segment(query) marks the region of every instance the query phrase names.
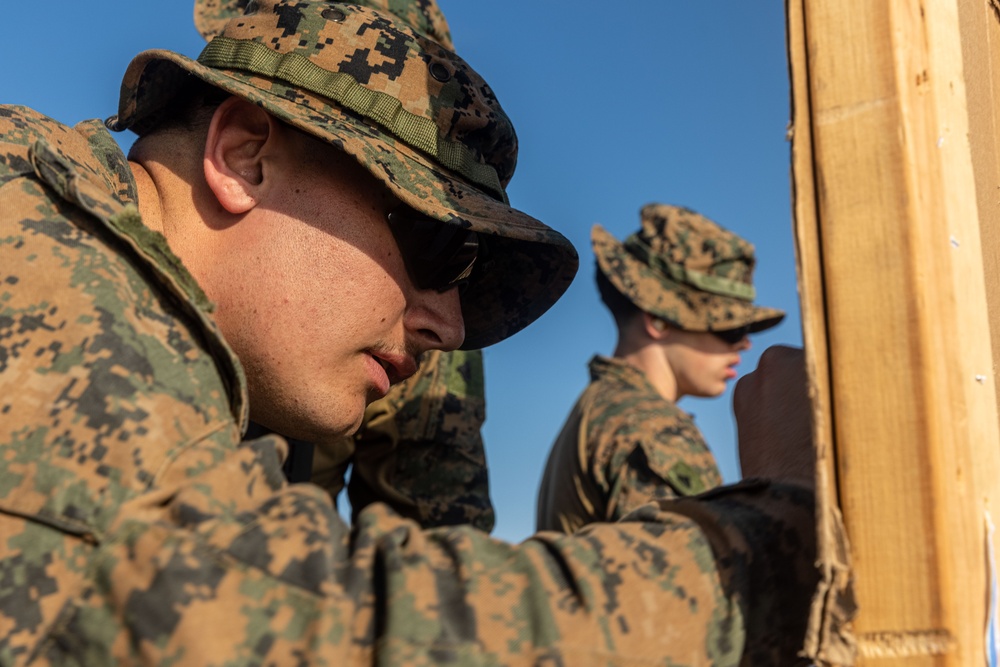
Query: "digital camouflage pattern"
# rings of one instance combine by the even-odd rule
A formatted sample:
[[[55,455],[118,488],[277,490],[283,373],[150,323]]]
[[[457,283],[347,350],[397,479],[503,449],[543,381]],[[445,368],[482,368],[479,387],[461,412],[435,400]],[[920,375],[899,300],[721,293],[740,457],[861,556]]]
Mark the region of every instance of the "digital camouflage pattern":
[[[237,664],[388,665],[475,664],[737,665],[745,651],[746,664],[794,664],[816,579],[813,495],[800,487],[754,482],[642,508],[619,524],[589,526],[574,537],[544,532],[517,546],[499,542],[470,527],[424,530],[378,503],[364,510],[352,528],[340,518],[326,493],[314,484],[286,484],[281,469],[287,443],[273,436],[240,443],[247,394],[241,370],[212,325],[203,296],[159,236],[145,231],[133,209],[135,186],[123,156],[97,121],[69,129],[26,108],[0,107],[0,407],[0,663],[7,665],[162,664],[231,665]]]
[[[595,356],[589,364],[591,382],[578,400],[552,447],[542,478],[537,507],[537,529],[571,533],[589,523],[615,521],[650,501],[699,494],[722,483],[715,460],[690,416],[658,393],[642,371],[619,359]]]
[[[785,315],[782,310],[753,306],[755,294],[751,279],[756,259],[753,245],[705,217],[687,208],[663,204],[649,204],[640,209],[641,229],[620,243],[600,225],[593,226],[591,238],[599,269],[617,289],[642,310],[688,331],[721,331],[749,326],[750,332],[758,332],[777,325]]]
[[[369,405],[358,433],[335,442],[317,444],[312,481],[327,490],[334,499],[344,487],[347,466],[353,466],[347,489],[354,521],[362,509],[374,502],[384,502],[401,515],[416,520],[423,528],[468,524],[486,532],[493,530],[495,517],[489,493],[488,474],[481,430],[485,417],[485,400],[482,355],[480,351],[430,352],[424,356],[417,374],[391,388],[387,396]]]
[[[464,60],[393,15],[355,4],[294,0],[254,0],[247,14],[230,20],[196,60],[164,50],[147,51],[134,58],[125,75],[118,115],[108,125],[142,134],[153,128],[190,75],[255,103],[282,120],[352,155],[405,204],[437,220],[473,229],[480,234],[480,258],[462,299],[466,330],[465,349],[484,347],[512,335],[543,314],[568,287],[578,267],[575,249],[561,234],[508,205],[505,189],[516,166],[517,141],[514,129],[487,83]]]
[[[68,596],[79,596],[86,584],[94,544],[116,531],[119,508],[157,487],[178,452],[218,452],[237,441],[248,410],[242,370],[209,317],[204,296],[158,235],[144,230],[135,205],[135,185],[125,158],[101,123],[95,121],[70,129],[23,107],[0,107],[0,488],[0,638],[0,664],[25,663],[27,647],[38,646]],[[206,466],[222,457],[209,455]]]
[[[244,14],[250,0],[196,0],[194,4],[194,24],[199,33],[207,40],[219,35],[230,20]]]
[[[417,31],[430,37],[450,51],[455,51],[447,22],[435,0],[363,0],[352,4],[367,6],[385,13],[390,13],[401,19]],[[195,24],[199,32],[208,40],[222,32],[227,22],[236,17],[244,14],[249,0],[196,0],[194,11]]]

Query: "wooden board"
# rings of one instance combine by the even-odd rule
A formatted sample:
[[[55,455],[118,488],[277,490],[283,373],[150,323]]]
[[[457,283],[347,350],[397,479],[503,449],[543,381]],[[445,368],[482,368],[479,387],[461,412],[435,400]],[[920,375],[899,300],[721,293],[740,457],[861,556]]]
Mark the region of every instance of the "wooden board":
[[[984,258],[996,241],[991,234],[981,236],[976,177],[970,143],[962,33],[982,19],[969,10],[976,3],[954,0],[788,0],[789,50],[794,105],[793,148],[794,205],[804,327],[820,451],[821,523],[841,509],[849,537],[859,612],[853,628],[858,641],[858,665],[983,665],[988,573],[984,515],[1000,516],[1000,443]],[[826,561],[835,562],[831,544],[820,541]]]
[[[994,365],[994,371],[1000,360],[1000,262],[1000,60],[1000,0],[964,0],[959,3],[963,58],[965,73],[971,149],[979,215],[985,277],[990,318]]]

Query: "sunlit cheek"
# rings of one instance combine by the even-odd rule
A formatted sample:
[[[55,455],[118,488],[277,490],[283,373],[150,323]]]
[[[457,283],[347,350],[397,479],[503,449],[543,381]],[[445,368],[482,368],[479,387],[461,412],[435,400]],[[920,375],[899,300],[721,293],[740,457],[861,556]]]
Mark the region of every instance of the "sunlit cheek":
[[[376,262],[369,259],[361,274],[362,279],[354,281],[355,296],[363,307],[380,314],[382,321],[400,316],[405,309],[412,286],[402,265],[396,267],[387,262]]]

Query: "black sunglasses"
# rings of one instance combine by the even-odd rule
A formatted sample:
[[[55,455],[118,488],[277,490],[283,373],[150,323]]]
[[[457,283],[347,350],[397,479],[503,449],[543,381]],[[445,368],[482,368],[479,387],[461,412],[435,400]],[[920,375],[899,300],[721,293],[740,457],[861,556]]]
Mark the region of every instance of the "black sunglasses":
[[[730,346],[738,344],[740,342],[751,333],[750,325],[744,325],[742,327],[720,331],[711,331],[710,333],[723,341]]]
[[[406,207],[400,207],[389,213],[387,217],[390,229],[398,245],[409,276],[418,289],[432,289],[442,292],[457,286],[461,286],[469,280],[480,249],[478,234],[468,229],[438,221]]]

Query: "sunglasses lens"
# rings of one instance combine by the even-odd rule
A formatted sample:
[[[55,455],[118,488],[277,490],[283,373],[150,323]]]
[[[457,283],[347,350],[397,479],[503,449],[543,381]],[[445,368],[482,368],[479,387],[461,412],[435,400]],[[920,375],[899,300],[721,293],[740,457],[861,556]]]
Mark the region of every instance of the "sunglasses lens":
[[[437,221],[409,209],[397,209],[388,215],[389,225],[402,255],[408,272],[415,285],[420,289],[432,289],[444,291],[469,280],[479,252],[479,236],[473,231]]]
[[[740,328],[721,331],[716,331],[711,333],[729,345],[735,345],[742,341],[750,332],[748,325]]]

